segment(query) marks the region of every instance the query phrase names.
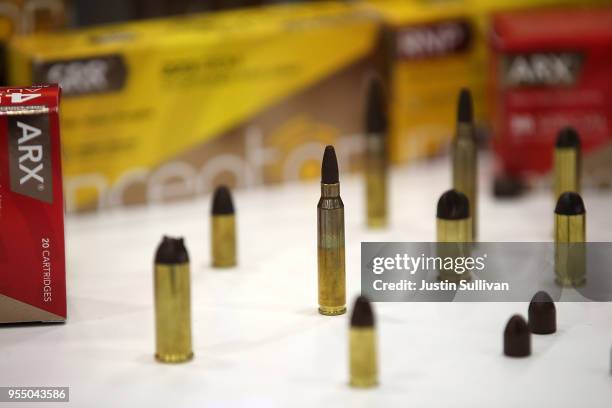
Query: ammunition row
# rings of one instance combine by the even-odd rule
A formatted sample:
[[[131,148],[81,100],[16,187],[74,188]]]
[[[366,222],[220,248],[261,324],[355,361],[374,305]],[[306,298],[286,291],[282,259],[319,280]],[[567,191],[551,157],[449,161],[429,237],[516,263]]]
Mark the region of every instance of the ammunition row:
[[[470,244],[477,238],[477,194],[478,156],[471,93],[463,88],[459,94],[456,136],[452,148],[453,188],[443,193],[437,204],[437,242],[458,243],[456,256],[470,250]],[[164,237],[156,252],[154,274],[156,330],[156,359],[162,362],[177,363],[193,358],[191,334],[189,257],[182,239]],[[580,160],[579,139],[575,131],[568,128],[561,131],[555,150],[555,196],[558,200],[555,210],[555,281],[562,286],[575,286],[584,284],[585,207],[579,194],[579,166]],[[321,174],[321,195],[317,206],[318,308],[320,314],[328,316],[343,315],[346,311],[345,240],[344,207],[340,194],[338,160],[333,146],[326,146],[323,156]],[[367,226],[371,228],[381,228],[387,226],[387,134],[388,130],[384,92],[380,81],[374,80],[369,88],[365,127],[366,141],[365,173]],[[356,387],[372,387],[378,383],[375,320],[371,304],[365,296],[359,296],[355,301],[350,322],[349,340],[350,384]],[[528,356],[531,352],[530,333],[547,334],[556,332],[556,319],[554,303],[547,293],[539,292],[533,297],[529,307],[529,324],[519,315],[512,316],[504,332],[504,353],[509,356]],[[224,185],[215,190],[213,199],[211,232],[212,266],[222,268],[236,266],[236,234],[235,213],[230,191]],[[468,275],[461,276],[449,271],[447,276],[439,276],[444,280],[470,279]]]

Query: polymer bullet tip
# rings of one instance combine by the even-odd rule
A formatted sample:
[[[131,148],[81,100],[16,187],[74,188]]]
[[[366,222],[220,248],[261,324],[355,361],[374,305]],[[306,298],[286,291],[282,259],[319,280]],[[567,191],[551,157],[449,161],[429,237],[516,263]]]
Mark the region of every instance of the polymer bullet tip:
[[[156,251],[155,258],[155,264],[177,264],[190,262],[187,250],[184,244],[183,238],[175,238],[164,236]]]
[[[225,215],[234,214],[235,210],[234,209],[231,193],[228,187],[224,185],[221,185],[215,190],[213,199],[212,208],[212,215]]]
[[[580,138],[577,132],[574,128],[570,127],[564,127],[559,133],[556,142],[556,148],[580,148]]]
[[[339,177],[338,164],[336,155],[334,147],[330,145],[326,146],[322,162],[321,182],[324,184],[334,184],[339,183]]]
[[[516,176],[506,175],[500,175],[496,176],[494,180],[493,191],[494,196],[500,198],[508,198],[520,196],[524,192],[526,188],[525,181],[521,178]]]
[[[386,133],[388,126],[387,118],[385,108],[385,100],[383,87],[381,81],[377,79],[373,79],[370,83],[368,91],[366,118],[366,133],[368,136],[373,135],[377,135]]]
[[[512,357],[523,357],[531,355],[531,340],[529,328],[527,323],[521,315],[515,315],[510,318],[505,328],[504,335],[504,355]]]
[[[583,201],[581,197],[578,193],[574,192],[565,192],[559,196],[555,210],[556,214],[569,216],[576,215],[585,214],[586,212],[585,206]]]
[[[532,333],[537,334],[550,334],[556,332],[556,311],[554,303],[551,297],[547,292],[539,291],[533,297],[530,303],[528,311],[528,325]]]
[[[473,105],[471,92],[467,88],[462,88],[459,93],[458,108],[458,115],[457,119],[459,123],[473,123]]]
[[[350,323],[351,327],[374,327],[374,317],[372,308],[370,303],[367,297],[360,295],[356,300],[354,304],[353,310]]]
[[[466,195],[456,190],[452,189],[447,191],[440,197],[437,207],[437,218],[448,220],[456,220],[468,218],[470,215],[470,208],[469,201]]]

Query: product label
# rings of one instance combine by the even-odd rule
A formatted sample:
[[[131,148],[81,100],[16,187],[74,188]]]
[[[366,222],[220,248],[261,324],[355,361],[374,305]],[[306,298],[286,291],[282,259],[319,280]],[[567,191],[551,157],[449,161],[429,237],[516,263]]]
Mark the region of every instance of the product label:
[[[8,117],[8,125],[9,163],[11,187],[11,191],[48,203],[52,203],[53,199],[50,135],[49,130],[49,119],[47,114],[40,114],[36,115],[17,115]]]
[[[444,56],[463,52],[469,49],[471,45],[473,37],[473,31],[469,22],[465,20],[449,20],[430,24],[412,26],[398,30],[397,39],[396,50],[398,58],[403,59],[420,59]]]
[[[584,58],[582,54],[565,52],[556,53],[552,52],[542,52],[538,53],[518,54],[505,56],[502,60],[502,81],[507,87],[522,86],[570,86],[576,83],[579,73],[582,67]]]
[[[103,93],[121,90],[125,84],[128,72],[122,57],[118,55],[108,55],[89,58],[55,61],[33,65],[35,83],[57,83],[61,84],[63,96],[78,96]]]

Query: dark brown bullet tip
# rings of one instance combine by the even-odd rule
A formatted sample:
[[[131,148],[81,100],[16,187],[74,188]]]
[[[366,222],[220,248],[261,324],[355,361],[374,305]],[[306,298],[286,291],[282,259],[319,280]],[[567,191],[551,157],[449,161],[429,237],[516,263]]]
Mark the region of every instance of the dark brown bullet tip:
[[[495,177],[494,181],[493,192],[494,196],[498,198],[510,198],[519,196],[525,191],[526,187],[525,183],[523,179],[517,176],[507,175],[500,175]]]
[[[325,149],[322,163],[321,182],[324,184],[335,184],[339,182],[339,177],[338,164],[336,155],[334,147],[328,144]]]
[[[353,310],[350,323],[351,327],[374,327],[374,317],[372,308],[370,302],[366,296],[360,295],[356,300],[354,304]]]
[[[187,250],[184,244],[183,238],[175,238],[164,236],[156,251],[155,260],[155,264],[166,264],[168,265],[185,263],[189,262],[189,258]]]
[[[223,215],[234,214],[234,208],[231,193],[227,186],[221,184],[215,191],[213,199],[212,210],[212,215]]]
[[[580,148],[580,138],[577,132],[574,128],[570,127],[564,127],[559,133],[556,142],[556,148]]]
[[[530,331],[535,334],[551,334],[556,332],[556,309],[553,300],[547,292],[539,291],[533,297],[530,303],[528,311],[528,322]]]
[[[531,355],[531,335],[527,323],[521,315],[513,315],[507,323],[504,333],[504,355],[512,357],[525,357]]]
[[[457,112],[458,112],[457,120],[461,123],[473,123],[473,105],[471,92],[467,88],[462,88],[459,93],[458,108]]]
[[[383,87],[381,81],[377,79],[375,79],[370,82],[367,99],[366,118],[366,135],[380,135],[387,132],[388,125],[385,107],[385,100]]]
[[[559,196],[555,210],[555,213],[562,215],[567,215],[567,216],[584,214],[586,211],[583,200],[579,194],[575,192],[565,192]]]
[[[437,218],[448,220],[458,220],[468,218],[470,214],[469,201],[467,197],[462,193],[453,189],[445,192],[440,198],[437,205]]]

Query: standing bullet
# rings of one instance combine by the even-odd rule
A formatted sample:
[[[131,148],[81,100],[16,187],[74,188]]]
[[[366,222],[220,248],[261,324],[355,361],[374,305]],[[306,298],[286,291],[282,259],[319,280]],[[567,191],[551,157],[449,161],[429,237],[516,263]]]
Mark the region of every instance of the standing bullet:
[[[539,291],[533,297],[530,303],[528,311],[528,323],[530,331],[535,334],[551,334],[556,332],[556,309],[553,300],[547,292]]]
[[[470,252],[470,244],[472,241],[472,221],[470,215],[470,205],[468,199],[465,194],[455,190],[447,190],[440,198],[437,205],[437,240],[438,256],[444,259],[448,257],[455,258],[468,256]],[[446,280],[453,282],[457,282],[470,279],[469,271],[459,273],[455,271],[442,268],[439,271],[439,279],[443,281]]]
[[[388,160],[387,155],[388,125],[383,87],[379,80],[373,80],[370,84],[368,95],[365,127],[366,131],[366,155],[365,166],[366,188],[367,218],[367,225],[371,228],[381,228],[387,226],[387,178]]]
[[[215,191],[212,204],[211,231],[212,265],[220,268],[236,266],[236,237],[235,214],[234,208],[230,191],[226,186],[219,186]]]
[[[473,110],[472,97],[470,91],[466,89],[462,89],[459,94],[457,124],[456,136],[453,142],[452,150],[453,152],[453,188],[465,194],[468,198],[471,210],[472,236],[476,241],[478,228],[477,182],[478,163],[476,133],[473,118]]]
[[[340,197],[340,190],[338,166],[336,155],[333,146],[327,146],[324,153],[322,164],[321,196],[318,205],[318,294],[319,312],[324,315],[339,315],[346,313],[345,260],[344,208],[343,202]]]
[[[191,332],[190,276],[189,257],[182,238],[177,239],[164,237],[157,250],[154,264],[154,284],[156,331],[156,352],[155,357],[158,361],[166,363],[178,363],[193,359]]]
[[[522,316],[518,315],[513,315],[507,323],[504,333],[504,355],[512,357],[525,357],[531,355],[531,335],[527,324]]]
[[[378,383],[376,338],[374,317],[370,302],[365,296],[359,296],[356,300],[354,306],[350,324],[349,346],[350,360],[350,385],[354,387],[364,388],[375,387]]]
[[[559,196],[555,210],[555,275],[557,284],[563,287],[575,287],[582,286],[586,281],[586,253],[585,249],[586,231],[586,210],[582,199],[578,193],[574,192],[564,192]]]
[[[557,200],[561,194],[568,191],[580,193],[581,163],[581,147],[579,135],[572,127],[566,127],[559,132],[556,142],[554,153],[554,188],[555,200]]]

